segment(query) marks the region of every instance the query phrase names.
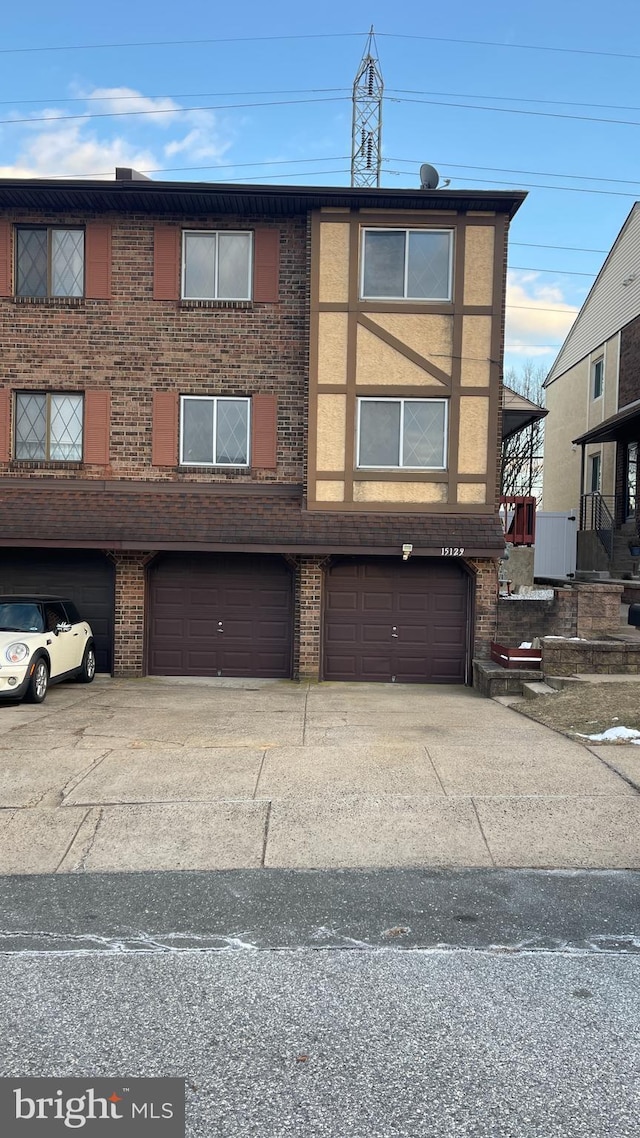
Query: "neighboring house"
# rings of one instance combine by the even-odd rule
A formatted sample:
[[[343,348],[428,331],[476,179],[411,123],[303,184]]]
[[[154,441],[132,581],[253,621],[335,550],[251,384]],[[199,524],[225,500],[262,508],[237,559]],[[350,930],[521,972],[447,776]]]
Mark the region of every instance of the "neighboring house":
[[[497,509],[507,228],[524,193],[247,186],[152,182],[118,170],[116,181],[0,180],[0,545],[0,589],[63,592],[75,599],[96,630],[100,668],[121,675],[202,675],[450,682],[468,682],[472,655],[487,657],[495,626],[497,562],[505,547]]]
[[[635,204],[624,224],[545,381],[548,415],[545,427],[543,510],[558,511],[580,508],[580,532],[578,536],[578,568],[619,572],[633,568],[627,542],[637,531],[639,512],[638,446],[640,438],[640,203]]]

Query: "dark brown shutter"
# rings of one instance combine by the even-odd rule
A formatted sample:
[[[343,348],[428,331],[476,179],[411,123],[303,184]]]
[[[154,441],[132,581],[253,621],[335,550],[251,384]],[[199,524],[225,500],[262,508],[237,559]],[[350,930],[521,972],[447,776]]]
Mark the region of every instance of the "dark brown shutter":
[[[255,468],[275,470],[277,466],[277,399],[275,395],[260,394],[252,396],[251,407],[252,426],[251,435],[251,466]]]
[[[10,391],[8,387],[0,387],[0,462],[8,462],[10,459]]]
[[[110,392],[106,390],[87,390],[84,396],[84,436],[83,457],[84,463],[105,466],[109,464],[110,406]]]
[[[280,235],[279,230],[275,229],[257,228],[254,235],[254,281],[253,300],[261,302],[277,302],[279,298],[279,257]]]
[[[152,458],[152,466],[176,466],[178,462],[178,394],[174,392],[154,392],[153,397]]]
[[[154,228],[154,300],[178,300],[180,293],[180,232],[178,228],[158,224]]]
[[[109,299],[111,295],[111,225],[99,222],[87,223],[85,234],[85,294],[88,299]]]
[[[9,222],[5,220],[0,220],[0,296],[11,296],[11,226]]]

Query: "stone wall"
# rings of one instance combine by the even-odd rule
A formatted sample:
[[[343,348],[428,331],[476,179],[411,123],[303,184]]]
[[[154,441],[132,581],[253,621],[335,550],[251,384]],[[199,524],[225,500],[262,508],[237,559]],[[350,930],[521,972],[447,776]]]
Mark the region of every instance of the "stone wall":
[[[545,639],[542,646],[543,657],[542,668],[544,674],[552,676],[567,676],[581,673],[616,674],[640,674],[640,639],[637,644],[616,640],[596,640],[590,641]]]
[[[546,636],[592,638],[617,631],[620,624],[620,607],[623,585],[604,583],[587,583],[574,584],[554,589],[554,597],[548,600],[512,600],[500,598],[498,604],[497,641],[507,646],[514,646],[537,637],[542,638]]]

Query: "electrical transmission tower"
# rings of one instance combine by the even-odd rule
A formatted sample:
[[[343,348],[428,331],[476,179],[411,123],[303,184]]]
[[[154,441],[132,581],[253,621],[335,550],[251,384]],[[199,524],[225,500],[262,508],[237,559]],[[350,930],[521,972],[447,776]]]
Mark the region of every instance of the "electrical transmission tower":
[[[382,104],[384,85],[377,57],[377,49],[373,27],[370,31],[366,47],[353,86],[352,150],[351,165],[351,186],[380,187],[381,161]]]

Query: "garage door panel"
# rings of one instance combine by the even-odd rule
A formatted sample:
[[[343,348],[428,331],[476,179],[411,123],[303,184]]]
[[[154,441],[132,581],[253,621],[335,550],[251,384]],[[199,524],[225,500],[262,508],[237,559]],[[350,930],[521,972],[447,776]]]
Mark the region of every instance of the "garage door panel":
[[[277,556],[182,554],[165,554],[151,567],[149,583],[150,610],[148,664],[149,674],[251,676],[269,678],[288,678],[291,674],[292,616],[292,575],[285,562]],[[171,626],[159,620],[158,614],[167,610],[166,595],[171,597]],[[177,656],[171,649],[177,637],[182,641],[183,649]]]
[[[392,592],[384,593],[377,592],[366,592],[362,594],[361,601],[362,609],[366,612],[377,612],[384,611],[390,613],[394,610],[394,598]]]
[[[355,679],[392,682],[465,682],[467,671],[468,637],[468,578],[460,563],[420,559],[404,563],[397,559],[382,558],[376,559],[353,558],[334,567],[328,573],[324,636],[325,640],[324,674],[327,679]],[[353,653],[335,652],[335,645],[347,637],[353,645]],[[345,621],[346,580],[351,611]]]
[[[327,609],[339,612],[355,612],[358,608],[358,594],[354,592],[341,592],[337,591],[331,593],[327,600]]]
[[[114,582],[115,572],[113,563],[102,553],[92,550],[15,549],[7,548],[0,551],[0,592],[28,593],[33,592],[68,597],[75,603],[80,613],[91,625],[95,640],[97,671],[110,673],[112,669],[115,592]]]

